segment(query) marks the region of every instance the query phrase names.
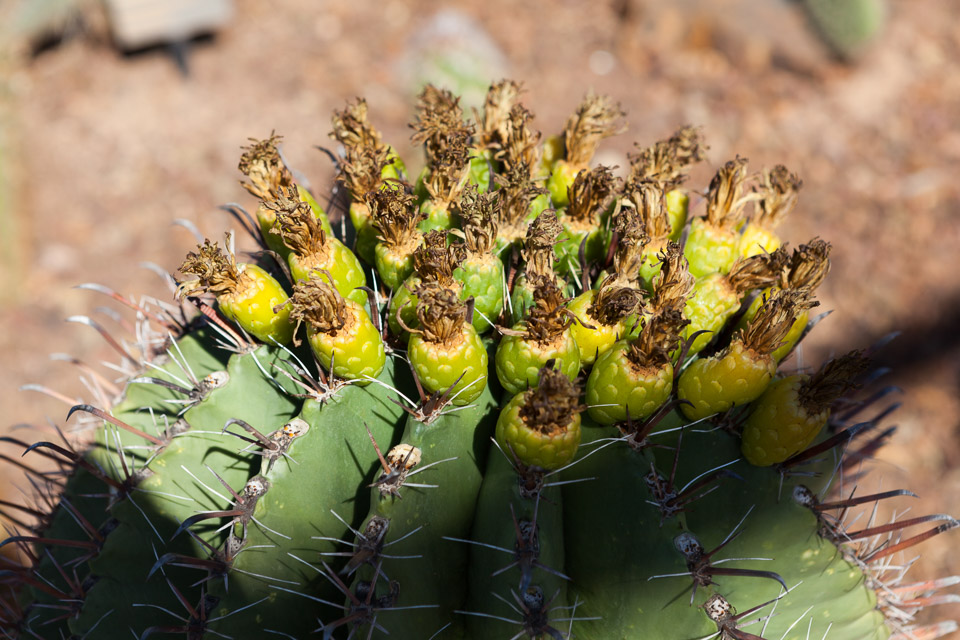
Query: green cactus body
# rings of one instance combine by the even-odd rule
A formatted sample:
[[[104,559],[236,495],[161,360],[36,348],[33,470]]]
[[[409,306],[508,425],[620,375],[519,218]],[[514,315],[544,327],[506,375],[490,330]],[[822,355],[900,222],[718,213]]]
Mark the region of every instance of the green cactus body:
[[[348,547],[335,541],[352,542],[353,537],[346,524],[358,528],[370,509],[369,485],[379,473],[380,465],[366,426],[383,451],[396,442],[396,430],[403,425],[405,413],[391,399],[393,392],[378,383],[365,387],[346,385],[322,403],[307,399],[298,417],[309,425],[309,430],[291,443],[287,452],[290,458],[281,457],[272,464],[264,459],[259,471],[270,483],[270,490],[258,501],[255,517],[276,533],[257,527],[251,531],[252,538],[245,546],[249,548],[235,558],[228,592],[221,581],[212,585],[212,593],[221,599],[217,610],[222,616],[251,602],[267,597],[266,605],[223,618],[213,630],[239,638],[250,634],[252,629],[283,629],[297,637],[308,637],[317,626],[317,617],[330,620],[336,609],[315,604],[298,592],[339,603],[343,596],[321,575],[321,559],[339,572],[347,559],[328,555],[345,551]],[[404,365],[397,368],[397,360],[391,358],[377,380],[407,390],[412,385]],[[289,556],[277,557],[268,548],[284,540],[277,533],[297,541]],[[312,613],[297,617],[290,614],[306,606]]]
[[[477,503],[471,539],[479,545],[470,545],[470,583],[469,596],[465,611],[514,619],[517,614],[503,601],[514,602],[510,592],[523,591],[524,571],[528,572],[530,584],[538,584],[548,598],[556,595],[555,605],[564,606],[567,601],[567,581],[552,572],[564,572],[563,518],[560,488],[544,488],[538,497],[523,496],[520,491],[517,472],[501,451],[493,446],[488,454],[487,465]],[[518,546],[518,533],[513,516],[521,528],[528,523],[538,526],[535,541],[539,548],[535,560],[552,571],[545,571],[533,566],[524,569],[521,565],[495,575],[496,571],[514,561],[512,554]],[[518,630],[515,625],[479,615],[468,615],[466,621],[468,638],[490,638],[509,637]],[[501,547],[509,552],[492,550],[479,544]],[[566,630],[566,623],[558,622],[553,626]],[[567,610],[562,608],[555,616],[563,617]]]
[[[684,250],[684,254],[688,261],[690,273],[698,278],[717,273],[725,273],[729,272],[738,254],[739,235],[734,231],[711,225],[702,218],[698,218],[691,221],[690,232]]]
[[[687,222],[689,206],[689,195],[684,191],[680,189],[671,189],[664,193],[666,209],[670,226],[669,240],[675,242],[679,241]]]
[[[565,485],[563,495],[568,550],[590,548],[590,554],[568,553],[565,568],[571,579],[571,597],[579,596],[584,604],[578,615],[601,619],[574,623],[575,637],[597,639],[650,637],[667,638],[700,638],[716,632],[716,626],[705,616],[688,616],[693,580],[674,540],[685,531],[697,536],[707,552],[720,544],[750,510],[739,535],[712,559],[752,557],[748,549],[772,548],[771,539],[777,539],[775,557],[803,560],[776,569],[796,597],[785,611],[781,600],[764,636],[804,640],[809,630],[793,623],[810,613],[810,638],[823,636],[854,639],[887,637],[872,591],[864,585],[858,569],[836,553],[833,547],[802,533],[816,526],[814,514],[797,504],[790,504],[759,471],[741,462],[733,468],[745,481],[725,480],[711,496],[709,505],[703,504],[693,512],[664,515],[647,484],[652,460],[623,445],[610,447],[572,467],[567,474],[571,479],[601,476],[598,480]],[[776,599],[782,587],[770,577],[714,575],[717,589],[735,594],[739,611]],[[711,451],[720,455],[716,459],[738,459],[732,440],[717,437],[715,432],[685,435],[681,457],[692,471],[703,466],[700,452]],[[604,509],[596,499],[597,492],[608,495],[634,495],[641,507],[634,509]],[[746,560],[720,566],[769,571],[774,561]],[[614,533],[611,545],[595,546],[589,533],[596,526]],[[585,441],[617,435],[614,429],[585,428]],[[669,470],[673,455],[653,459],[657,469]],[[650,531],[642,546],[633,543],[632,531]],[[708,588],[699,588],[693,603],[700,606],[707,600]],[[838,602],[819,589],[817,584],[843,595]],[[782,493],[788,497],[795,481],[790,481]],[[680,487],[690,478],[677,478]],[[746,505],[740,510],[730,505]]]
[[[637,369],[625,355],[630,345],[625,341],[619,341],[608,351],[600,356],[591,371],[586,383],[586,402],[590,418],[597,423],[607,425],[626,421],[628,416],[633,420],[642,420],[651,415],[669,399],[672,389],[674,373],[673,367],[669,362],[661,367]]]
[[[366,279],[363,268],[355,254],[338,240],[331,236],[326,239],[327,249],[325,256],[313,256],[314,259],[304,258],[292,252],[288,257],[288,262],[292,275],[296,281],[306,281],[314,274],[323,276],[324,271],[330,274],[333,284],[343,297],[364,306],[367,302],[367,295],[365,291],[358,288],[366,286]]]
[[[224,316],[235,322],[251,335],[262,341],[270,343],[288,344],[292,339],[294,328],[289,319],[289,309],[285,307],[274,310],[287,300],[287,294],[277,280],[259,266],[251,264],[240,265],[241,272],[246,276],[243,280],[245,287],[233,293],[221,294],[217,299],[218,305]]]
[[[714,339],[716,334],[739,307],[739,298],[721,274],[713,274],[696,280],[692,294],[685,305],[684,315],[690,322],[683,331],[682,335],[685,340],[698,331],[706,332],[695,338],[688,351],[689,356],[695,355]]]
[[[272,232],[276,225],[276,211],[273,210],[260,203],[257,209],[256,214],[261,236],[267,244],[270,249],[286,259],[290,252],[290,250],[283,242],[282,238],[277,234]]]
[[[462,284],[461,299],[466,300],[472,297],[474,301],[474,315],[472,323],[479,334],[485,333],[493,327],[491,323],[498,319],[504,307],[504,278],[503,263],[495,256],[489,254],[478,258],[468,258],[453,273],[454,278]]]
[[[475,329],[470,324],[464,324],[458,336],[454,336],[445,342],[433,342],[418,334],[412,335],[408,343],[408,358],[421,383],[429,393],[441,393],[449,390],[452,405],[462,406],[471,403],[479,397],[487,386],[488,366],[488,356],[487,351]]]
[[[557,367],[571,380],[575,379],[580,370],[579,349],[575,340],[569,331],[564,331],[557,339],[550,343],[543,344],[514,335],[505,335],[497,348],[495,359],[496,374],[503,388],[511,395],[535,386],[539,377],[539,371],[550,359],[557,360]],[[523,322],[512,327],[516,331],[522,331],[525,326]]]
[[[422,465],[440,463],[416,477],[417,481],[437,485],[429,488],[400,488],[402,499],[373,490],[371,514],[390,519],[388,542],[396,540],[387,553],[392,556],[416,555],[420,558],[383,559],[383,572],[400,585],[396,607],[433,605],[429,608],[411,609],[387,623],[386,614],[381,620],[388,625],[391,638],[417,640],[430,636],[449,624],[443,635],[452,638],[465,638],[464,617],[453,612],[465,602],[467,591],[466,573],[469,560],[469,550],[465,544],[444,539],[444,537],[465,538],[470,535],[477,498],[481,487],[486,459],[486,446],[478,456],[475,442],[486,443],[492,434],[496,403],[489,385],[473,405],[459,411],[438,417],[426,424],[411,416],[399,441],[422,451]],[[366,565],[357,573],[361,579],[371,580],[374,572]]]

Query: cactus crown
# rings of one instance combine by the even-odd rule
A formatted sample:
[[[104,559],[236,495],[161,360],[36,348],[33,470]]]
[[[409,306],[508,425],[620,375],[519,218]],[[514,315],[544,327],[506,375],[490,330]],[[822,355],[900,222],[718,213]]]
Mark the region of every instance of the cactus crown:
[[[340,330],[344,328],[351,316],[346,313],[346,303],[342,295],[331,284],[313,273],[309,280],[301,281],[295,284],[292,295],[289,301],[291,308],[290,318],[298,324],[305,322],[316,331],[332,335],[336,335]],[[329,273],[325,273],[326,278],[330,279]]]
[[[669,139],[659,141],[635,154],[628,154],[631,167],[629,180],[635,182],[651,180],[659,184],[664,192],[674,189],[684,182],[687,176],[685,171],[688,166],[704,159],[706,147],[703,143],[702,133],[699,128],[687,125],[678,130]]]
[[[799,404],[810,414],[819,413],[829,407],[847,392],[857,387],[856,378],[866,371],[869,365],[869,359],[862,350],[855,350],[827,362],[816,372],[808,377],[800,386],[798,393]]]
[[[362,146],[360,147],[347,147],[346,156],[340,160],[340,170],[336,179],[343,184],[355,200],[363,197],[366,193],[376,190],[383,182],[382,173],[385,167],[392,163],[393,159],[389,157],[389,149],[385,146],[380,147],[370,146]]]
[[[567,224],[574,228],[593,228],[599,225],[601,215],[608,207],[614,195],[616,181],[609,167],[599,166],[590,170],[580,170],[569,190],[569,203],[566,213]]]
[[[251,144],[245,147],[238,168],[249,180],[249,182],[241,181],[241,185],[250,193],[262,200],[268,200],[282,187],[289,187],[294,184],[292,175],[283,163],[279,153],[278,146],[283,137],[272,132],[269,138],[262,140],[250,138]]]
[[[618,277],[618,283],[628,286],[638,286],[641,280],[640,275],[640,270],[644,257],[644,248],[650,243],[650,237],[646,234],[641,213],[633,206],[622,206],[613,219],[613,226],[617,239],[617,244],[613,259],[614,270]]]
[[[418,300],[416,312],[420,327],[406,330],[422,335],[428,342],[445,343],[461,338],[462,329],[466,320],[467,307],[459,298],[456,292],[435,282],[424,282],[416,287],[415,294]]]
[[[319,220],[308,203],[300,198],[297,188],[293,186],[284,191],[281,187],[272,201],[264,201],[263,205],[276,213],[277,224],[269,231],[281,236],[284,244],[300,257],[326,256],[328,244],[325,233]]]
[[[558,338],[570,325],[573,321],[570,311],[564,306],[567,301],[553,277],[544,275],[535,275],[530,278],[533,288],[533,306],[528,310],[523,334],[526,338],[542,344],[549,344]]]
[[[742,195],[744,183],[747,177],[747,160],[738,156],[735,160],[731,160],[719,169],[711,181],[707,195],[706,219],[709,224],[717,228],[734,231],[742,217],[744,207],[751,197]]]
[[[413,142],[424,146],[428,168],[432,171],[442,164],[450,165],[462,155],[465,159],[467,143],[473,132],[473,126],[464,122],[462,109],[459,104],[460,99],[449,91],[428,84],[419,95],[415,118],[410,126],[415,132],[411,138]]]
[[[509,233],[513,237],[521,237],[525,226],[525,220],[530,208],[530,203],[539,195],[547,193],[545,188],[535,182],[531,175],[531,166],[522,160],[512,164],[508,164],[504,173],[495,176],[496,183],[499,187],[501,206],[500,223],[501,231]]]
[[[498,192],[480,193],[475,185],[468,185],[462,194],[459,206],[460,216],[462,222],[464,239],[468,255],[472,257],[488,256],[495,247],[501,213],[501,199]]]
[[[689,272],[687,265],[687,261],[679,244],[672,242],[658,255],[661,263],[660,271],[653,280],[653,293],[651,299],[651,306],[657,313],[672,309],[682,311],[694,287],[695,279]]]
[[[422,241],[417,225],[426,217],[417,206],[415,197],[400,184],[389,184],[385,188],[366,193],[366,199],[374,225],[379,233],[378,237],[385,245],[398,250],[412,252]]]
[[[348,103],[342,111],[334,111],[332,118],[332,130],[329,135],[349,150],[370,149],[381,149],[386,147],[381,141],[381,134],[368,121],[368,107],[365,99],[357,98],[354,104]]]
[[[796,174],[791,174],[785,166],[777,165],[771,170],[764,170],[761,174],[761,183],[753,188],[759,196],[755,202],[756,210],[752,221],[765,229],[773,229],[795,208],[802,182]]]
[[[531,429],[544,434],[552,435],[566,430],[575,416],[585,409],[579,401],[580,391],[566,375],[554,368],[553,362],[548,362],[547,366],[540,369],[538,385],[526,392],[519,414],[524,423]]]
[[[662,243],[666,241],[671,231],[670,223],[664,202],[664,191],[661,183],[653,180],[643,179],[637,180],[631,179],[624,188],[624,204],[635,209],[640,215],[645,233],[653,243]]]
[[[243,287],[246,279],[242,271],[237,264],[235,256],[223,250],[218,243],[212,243],[209,239],[205,239],[203,245],[198,245],[197,250],[189,252],[179,269],[181,273],[193,275],[197,277],[179,283],[178,292],[180,296],[192,295],[206,291],[219,295],[234,292]]]
[[[802,292],[778,291],[761,306],[756,315],[739,335],[735,336],[745,347],[759,354],[770,354],[780,347],[793,324],[799,314],[817,304]]]
[[[512,127],[510,121],[512,110],[517,106],[519,97],[523,90],[522,85],[518,82],[512,80],[504,79],[491,85],[486,95],[482,112],[475,112],[475,118],[479,125],[476,143],[477,148],[499,151],[505,147],[509,139]]]
[[[781,247],[772,253],[758,255],[747,258],[740,258],[735,262],[726,278],[730,287],[739,294],[755,289],[760,289],[768,287],[776,283],[784,266],[789,258],[785,247]]]
[[[521,104],[516,104],[511,108],[506,121],[507,136],[501,154],[497,154],[509,168],[521,163],[525,165],[528,174],[540,165],[541,157],[540,140],[542,134],[538,131],[532,131],[527,124],[535,116]]]
[[[595,154],[601,140],[625,131],[626,125],[620,121],[627,114],[608,96],[594,94],[590,92],[567,121],[563,133],[566,161],[574,166],[587,166]]]
[[[461,285],[453,279],[453,272],[462,264],[466,252],[463,244],[447,244],[447,233],[439,230],[432,230],[423,236],[423,243],[413,252],[413,259],[414,271],[425,281],[437,282],[444,286],[451,286],[458,287]]]
[[[526,273],[528,277],[535,275],[552,276],[554,272],[553,268],[555,255],[554,248],[563,230],[555,211],[549,210],[541,213],[528,227],[523,249],[522,256],[526,262]]]
[[[680,310],[673,308],[667,308],[656,313],[645,322],[636,340],[632,341],[627,352],[627,356],[631,363],[639,369],[658,369],[671,361],[670,355],[678,346],[682,329],[690,322],[684,318]]]
[[[643,296],[638,288],[617,284],[619,278],[615,275],[611,275],[604,280],[599,287],[592,303],[587,310],[588,319],[597,320],[601,325],[612,326],[632,314],[639,313],[643,308]]]
[[[793,253],[781,274],[779,285],[785,289],[815,291],[824,280],[830,269],[829,253],[831,247],[829,243],[818,238],[799,246]]]

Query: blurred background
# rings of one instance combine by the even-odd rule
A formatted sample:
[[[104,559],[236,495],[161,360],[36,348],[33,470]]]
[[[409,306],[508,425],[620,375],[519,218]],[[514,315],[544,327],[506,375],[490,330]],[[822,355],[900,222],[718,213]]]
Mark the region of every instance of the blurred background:
[[[804,179],[799,206],[780,233],[794,246],[819,235],[833,243],[833,272],[819,292],[822,308],[835,310],[806,340],[802,356],[807,365],[901,332],[878,356],[903,405],[886,423],[900,426],[893,442],[881,452],[872,478],[884,488],[913,488],[922,498],[911,502],[913,514],[960,513],[960,80],[960,27],[952,4],[941,0],[657,0],[478,0],[463,2],[405,0],[0,0],[0,385],[1,431],[18,423],[62,422],[67,406],[19,386],[42,383],[73,398],[85,395],[73,367],[48,355],[65,351],[91,363],[115,358],[96,331],[63,320],[86,312],[108,327],[117,326],[108,312],[94,310],[108,299],[70,287],[93,280],[132,295],[170,296],[159,278],[136,264],[150,260],[172,271],[195,242],[173,219],[187,218],[215,237],[229,220],[216,206],[229,201],[255,205],[238,184],[240,145],[275,131],[285,137],[284,153],[321,194],[330,190],[332,164],[314,145],[329,145],[330,114],[358,95],[368,98],[372,119],[414,170],[423,163],[408,141],[413,98],[426,80],[463,92],[467,105],[478,105],[490,81],[510,76],[525,83],[525,101],[545,135],[556,134],[588,88],[613,95],[628,111],[629,131],[604,143],[597,162],[625,167],[634,142],[647,146],[685,123],[702,125],[710,148],[707,162],[695,170],[687,187],[704,190],[715,168],[738,153],[750,159],[752,169],[784,163]],[[955,531],[923,544],[913,577],[960,574],[960,539]],[[960,617],[960,607],[947,604],[928,618]],[[3,482],[9,495],[20,485]]]

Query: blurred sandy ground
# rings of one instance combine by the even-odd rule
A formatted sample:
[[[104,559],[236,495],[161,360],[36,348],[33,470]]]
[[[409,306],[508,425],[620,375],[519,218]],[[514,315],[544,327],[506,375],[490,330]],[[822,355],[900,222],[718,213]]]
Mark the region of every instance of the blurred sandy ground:
[[[623,166],[634,141],[647,145],[684,123],[702,124],[712,150],[688,185],[703,189],[715,167],[739,152],[757,169],[783,162],[805,180],[799,207],[782,232],[795,245],[818,235],[834,243],[834,270],[821,292],[822,308],[836,310],[805,343],[804,360],[813,364],[832,353],[867,344],[896,329],[905,333],[884,352],[905,405],[889,420],[901,429],[876,465],[885,488],[910,486],[923,498],[911,503],[914,515],[932,512],[960,513],[960,342],[960,37],[951,3],[934,0],[893,1],[888,30],[855,66],[838,65],[823,52],[792,5],[775,0],[566,2],[485,0],[442,12],[451,3],[353,0],[238,0],[236,19],[213,39],[197,42],[189,52],[189,76],[183,77],[162,49],[124,56],[111,48],[98,15],[89,15],[86,29],[31,58],[3,57],[0,132],[6,209],[0,208],[5,261],[0,262],[0,400],[5,424],[64,420],[66,405],[17,388],[24,383],[44,383],[73,397],[85,394],[69,365],[47,359],[47,353],[68,352],[91,362],[114,358],[94,330],[63,322],[71,314],[90,313],[109,328],[117,326],[109,316],[92,310],[108,300],[70,287],[87,280],[107,284],[125,293],[167,295],[157,276],[135,266],[149,260],[173,270],[194,241],[186,231],[170,226],[173,218],[188,218],[209,234],[218,234],[228,221],[216,206],[232,200],[254,205],[238,184],[239,148],[249,136],[286,135],[285,154],[322,192],[332,176],[329,161],[312,146],[328,143],[329,113],[357,95],[368,97],[374,121],[414,167],[422,161],[409,147],[407,123],[418,82],[438,66],[431,50],[468,49],[457,61],[467,79],[517,78],[529,89],[525,100],[545,134],[556,133],[588,87],[611,94],[629,109],[629,133],[604,144],[599,161]],[[925,544],[917,576],[960,572],[957,532]],[[933,615],[960,616],[944,607]]]

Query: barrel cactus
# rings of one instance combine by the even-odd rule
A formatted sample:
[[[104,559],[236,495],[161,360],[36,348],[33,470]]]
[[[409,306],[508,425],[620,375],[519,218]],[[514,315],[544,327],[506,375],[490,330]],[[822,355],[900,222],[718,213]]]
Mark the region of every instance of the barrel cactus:
[[[913,495],[907,490],[857,491],[864,463],[886,440],[884,394],[871,391],[870,344],[807,371],[786,358],[816,321],[816,289],[829,267],[829,245],[816,238],[791,250],[768,225],[761,248],[746,229],[794,207],[799,181],[750,174],[742,157],[723,165],[706,192],[706,216],[687,210],[684,169],[704,153],[679,153],[679,140],[701,139],[692,127],[634,156],[625,180],[586,163],[602,139],[620,131],[621,109],[608,98],[588,95],[559,136],[540,142],[516,82],[494,83],[476,124],[465,119],[457,96],[431,86],[421,94],[413,126],[429,162],[415,181],[372,123],[362,99],[333,115],[340,178],[335,199],[325,207],[294,180],[273,136],[246,146],[240,165],[259,216],[226,207],[263,251],[238,255],[233,235],[203,239],[170,277],[171,299],[133,301],[101,285],[84,285],[134,310],[133,336],[104,335],[121,356],[122,384],[86,369],[91,399],[64,412],[70,425],[2,438],[4,462],[27,473],[32,503],[3,503],[8,557],[0,568],[0,624],[5,638],[581,638],[929,640],[949,634],[956,625],[915,623],[914,615],[956,579],[909,583],[899,559],[912,546],[959,524],[944,514],[881,522],[849,515]],[[544,247],[521,247],[524,226],[547,215],[564,230]],[[589,216],[570,214],[596,175],[604,186],[590,191]],[[522,309],[512,307],[519,273],[531,289]],[[692,225],[693,233],[674,235],[671,222]]]

